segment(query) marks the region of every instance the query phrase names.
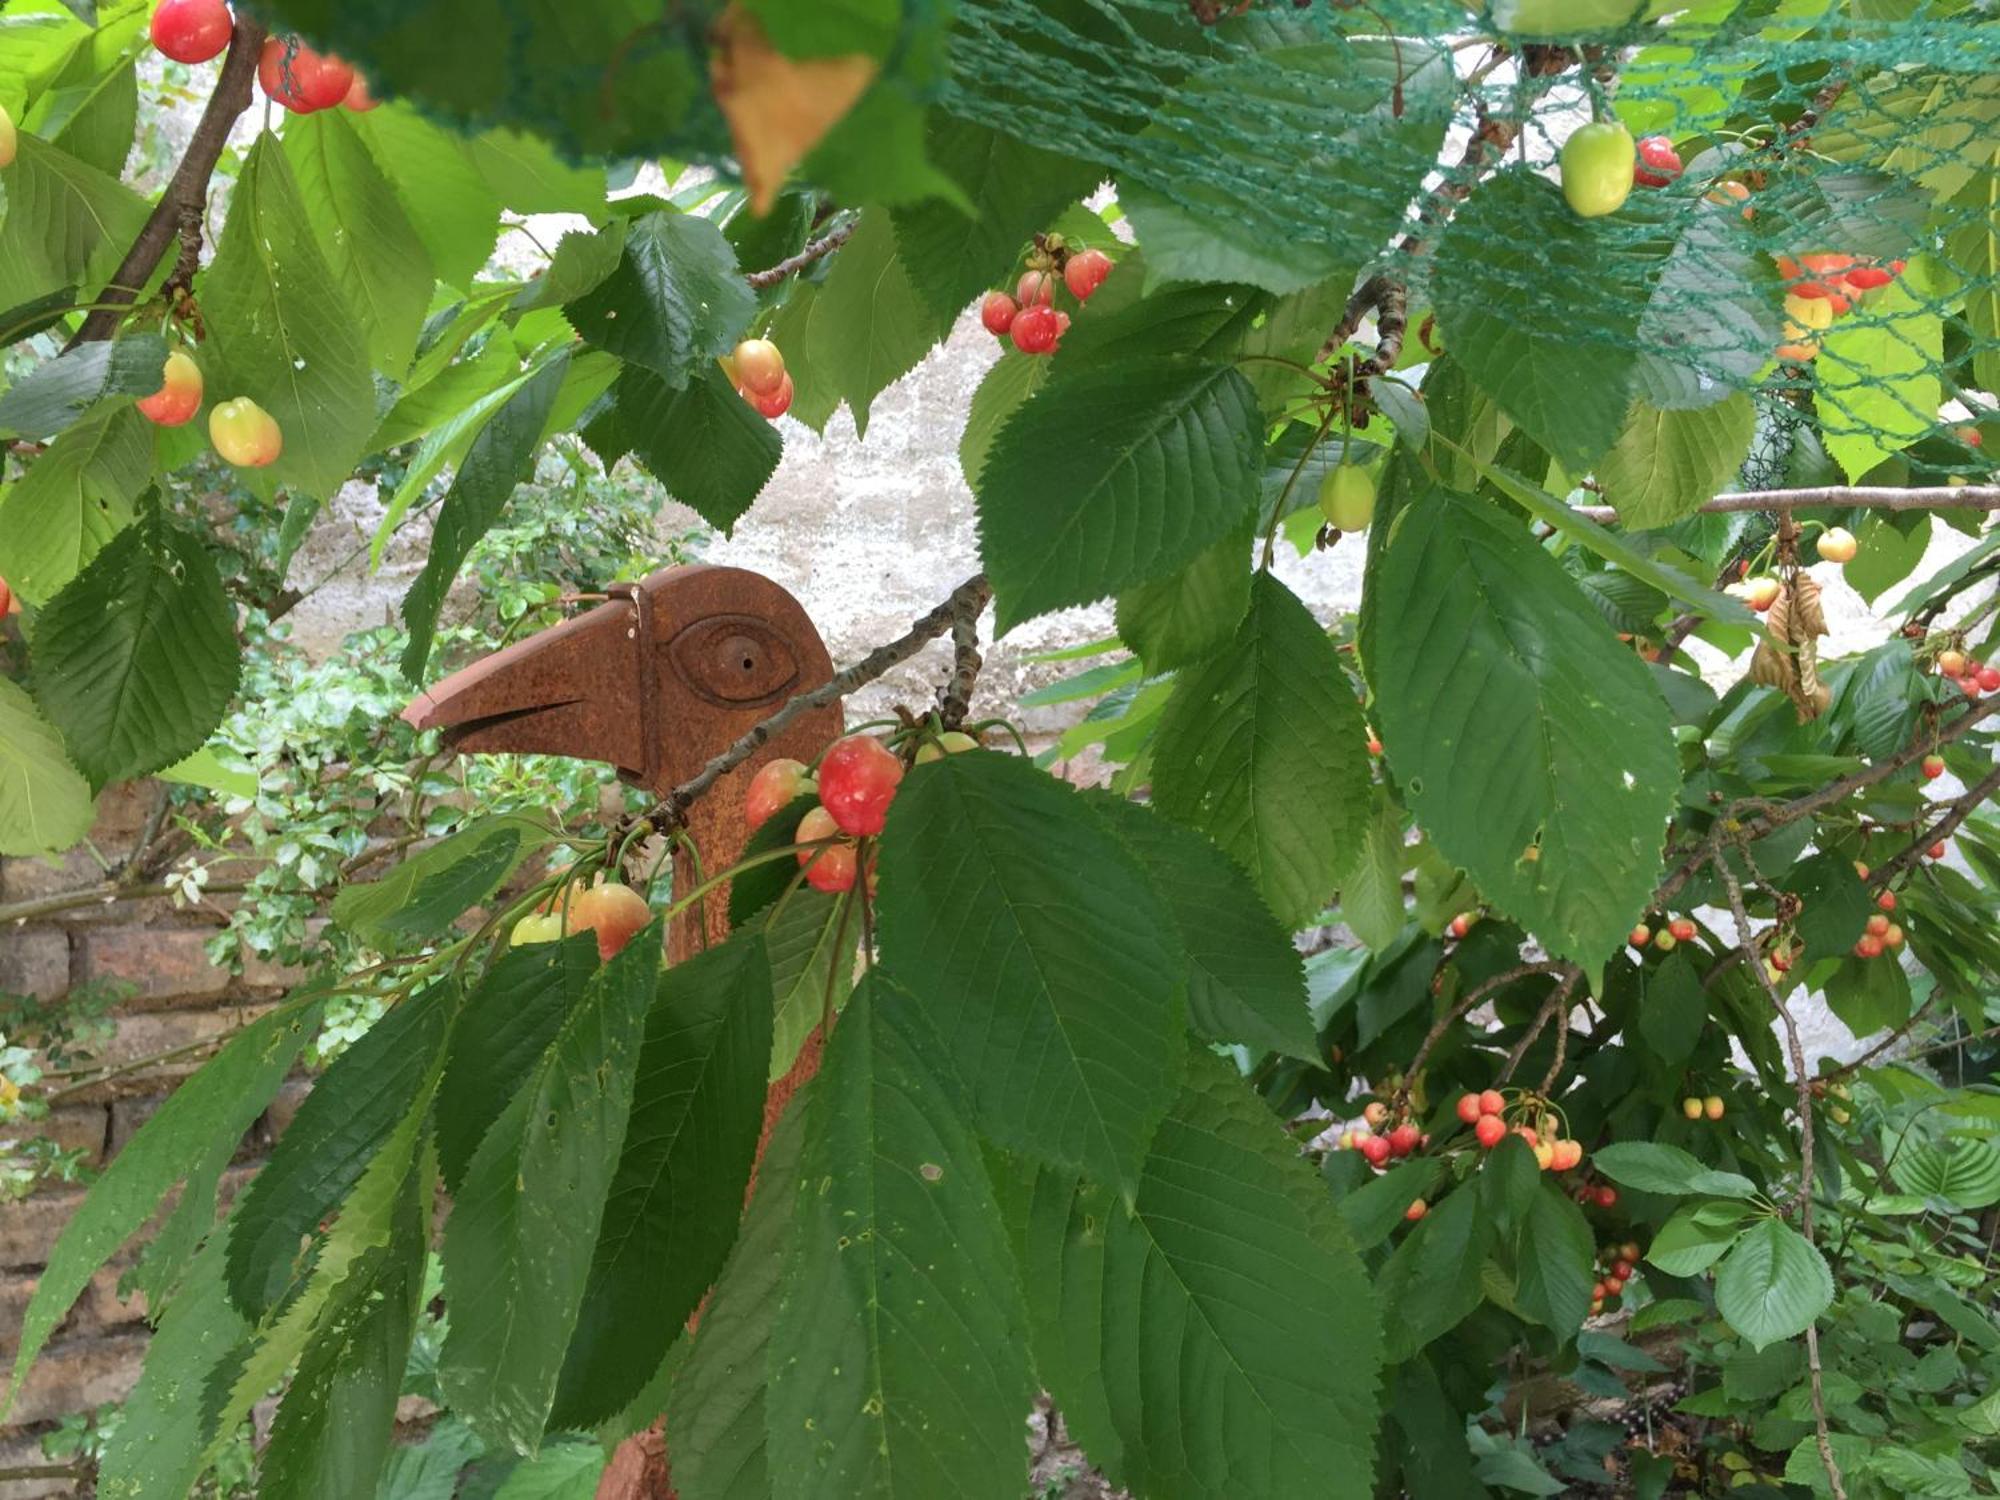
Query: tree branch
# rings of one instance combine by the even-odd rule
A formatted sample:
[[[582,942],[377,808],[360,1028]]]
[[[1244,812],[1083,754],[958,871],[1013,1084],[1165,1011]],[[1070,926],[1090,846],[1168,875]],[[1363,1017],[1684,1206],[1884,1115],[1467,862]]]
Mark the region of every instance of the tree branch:
[[[1877,888],[1885,887],[1898,875],[1918,862],[1927,848],[1953,834],[1980,804],[2000,791],[2000,768],[1995,768],[1987,777],[1949,804],[1950,811],[1928,830],[1922,833],[1894,857],[1871,872],[1870,884]]]
[[[961,611],[969,608],[975,617],[991,596],[991,587],[982,573],[963,582],[952,594],[917,621],[903,637],[879,647],[814,690],[795,696],[706,763],[696,775],[672,789],[643,819],[660,833],[678,824],[688,808],[726,773],[743,763],[776,733],[802,714],[827,704],[882,676],[952,628]]]
[[[1510,1081],[1529,1048],[1552,1019],[1559,1015],[1565,1031],[1568,1023],[1567,1010],[1569,997],[1581,976],[1581,971],[1573,965],[1563,963],[1560,967],[1561,981],[1546,999],[1522,1036],[1510,1051],[1498,1077],[1498,1082],[1504,1084]],[[1560,1068],[1560,1056],[1556,1066]],[[1550,1085],[1545,1082],[1544,1091]]]
[[[1421,1072],[1431,1052],[1454,1023],[1461,1019],[1494,992],[1521,979],[1540,974],[1562,977],[1574,967],[1558,961],[1538,961],[1520,964],[1490,977],[1476,986],[1451,1007],[1430,1028],[1406,1071],[1406,1078],[1413,1082]]]
[[[939,714],[945,730],[959,730],[970,710],[970,701],[984,660],[979,650],[978,621],[986,600],[977,593],[968,593],[956,601],[951,629],[954,649],[953,672],[939,694]]]
[[[745,281],[754,290],[767,289],[826,256],[843,244],[853,233],[858,220],[850,220],[809,243],[797,253],[765,269],[745,274]]]
[[[1961,509],[2000,510],[2000,486],[1965,485],[1906,488],[1860,486],[1725,492],[1699,506],[1700,513],[1731,513],[1755,511],[1788,511],[1801,508],[1867,508],[1894,512]],[[1599,522],[1616,522],[1619,518],[1616,509],[1609,506],[1574,506],[1580,515]]]
[[[124,311],[140,295],[181,230],[186,214],[193,213],[198,224],[209,183],[234,124],[251,102],[253,81],[266,34],[263,26],[239,11],[230,47],[213,92],[173,178],[98,301],[116,305],[92,311],[66,346],[66,350],[87,342],[107,340],[114,334]]]

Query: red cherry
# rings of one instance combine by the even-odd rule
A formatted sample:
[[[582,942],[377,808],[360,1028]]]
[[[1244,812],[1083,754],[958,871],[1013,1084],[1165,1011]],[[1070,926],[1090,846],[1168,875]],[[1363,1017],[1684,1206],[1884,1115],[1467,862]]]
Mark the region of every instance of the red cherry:
[[[1856,956],[1867,959],[1879,956],[1883,950],[1883,944],[1880,937],[1872,933],[1865,933],[1856,943],[1854,949]]]
[[[1044,305],[1024,306],[1011,322],[1010,335],[1017,349],[1026,354],[1045,354],[1055,350],[1061,331],[1054,309]]]
[[[777,346],[769,339],[753,338],[740,341],[733,350],[730,359],[738,385],[754,393],[773,393],[780,387],[786,370],[784,358]]]
[[[1023,273],[1017,284],[1017,299],[1021,307],[1026,308],[1037,304],[1048,307],[1053,301],[1055,278],[1051,272],[1044,270],[1030,270]]]
[[[842,831],[851,835],[874,835],[883,832],[887,810],[905,770],[901,761],[878,740],[866,735],[853,735],[836,742],[821,759],[819,778],[821,802]]]
[[[227,49],[233,33],[233,20],[224,0],[162,0],[151,19],[150,34],[154,45],[163,55],[177,62],[194,65],[211,61]]]
[[[629,886],[611,883],[591,887],[574,898],[569,909],[569,928],[571,932],[589,930],[595,933],[601,961],[607,961],[625,947],[632,937],[652,920],[652,912],[643,896]]]
[[[1367,751],[1372,756],[1380,756],[1383,752],[1383,745],[1379,738],[1371,735],[1367,741]]]
[[[816,889],[827,892],[843,892],[853,887],[857,872],[857,851],[852,844],[844,842],[817,849],[801,849],[796,856],[799,864],[806,869],[806,881]],[[796,829],[794,842],[809,844],[835,836],[841,831],[832,816],[823,806],[807,812]]]
[[[1461,913],[1451,919],[1448,928],[1451,936],[1458,939],[1465,939],[1473,924],[1473,917],[1469,914]]]
[[[163,367],[163,384],[159,391],[136,402],[138,411],[159,426],[180,426],[192,419],[201,406],[204,384],[200,369],[184,351],[176,350],[168,354]]]
[[[767,762],[753,776],[746,794],[745,817],[748,827],[754,830],[805,792],[814,788],[806,767],[795,759],[779,758]]]
[[[1420,1198],[1413,1201],[1405,1212],[1405,1219],[1412,1222],[1418,1221],[1424,1218],[1429,1210],[1426,1201]]]
[[[758,393],[743,385],[738,386],[738,394],[766,418],[774,420],[785,413],[791,404],[795,393],[793,379],[789,373],[784,373],[774,390],[767,393]]]
[[[1615,1262],[1608,1270],[1608,1275],[1617,1282],[1621,1290],[1623,1285],[1632,1275],[1632,1266],[1627,1262],[1620,1260]]]
[[[1496,1146],[1504,1139],[1508,1132],[1507,1126],[1498,1115],[1482,1115],[1475,1126],[1475,1137],[1481,1147],[1490,1150]]]
[[[1455,1107],[1457,1116],[1464,1124],[1475,1125],[1482,1116],[1479,1094],[1475,1093],[1466,1093],[1459,1098]]]
[[[1669,138],[1662,136],[1651,136],[1639,140],[1637,147],[1639,165],[1635,168],[1634,179],[1637,184],[1650,187],[1663,187],[1679,176],[1683,169],[1683,163]]]
[[[1392,1128],[1387,1137],[1392,1154],[1399,1157],[1407,1155],[1416,1149],[1420,1141],[1421,1133],[1417,1126],[1408,1122],[1403,1122]]]
[[[1889,917],[1879,913],[1870,916],[1866,921],[1865,929],[1867,933],[1879,936],[1887,932],[1890,925]]]
[[[1371,1135],[1361,1140],[1358,1148],[1364,1157],[1370,1164],[1379,1168],[1388,1161],[1392,1153],[1391,1144],[1385,1136]]]
[[[1979,668],[1976,677],[1978,685],[1982,691],[1990,692],[2000,690],[2000,669],[1989,664]]]
[[[1969,673],[1963,677],[1959,679],[1959,686],[1964,697],[1969,700],[1976,700],[1980,695],[1980,683],[1976,674]]]
[[[1635,948],[1643,948],[1650,942],[1652,935],[1650,929],[1643,924],[1639,924],[1634,927],[1628,935],[1628,943]]]
[[[347,110],[354,113],[365,113],[377,108],[380,102],[373,97],[366,80],[357,71],[354,81],[342,103]]]
[[[1944,857],[1946,852],[1946,844],[1941,840],[1930,845],[1927,853],[1931,859],[1940,859]]]
[[[1597,1187],[1594,1192],[1594,1201],[1598,1207],[1607,1209],[1615,1205],[1618,1200],[1618,1195],[1615,1189],[1608,1184]]]
[[[1876,904],[1881,911],[1886,912],[1894,911],[1897,906],[1897,897],[1895,892],[1891,890],[1884,890],[1877,897]]]
[[[1923,778],[1927,780],[1936,778],[1942,775],[1947,767],[1941,755],[1933,754],[1924,757],[1920,763],[1920,771]]]
[[[1482,1092],[1479,1097],[1479,1103],[1482,1114],[1499,1117],[1504,1112],[1505,1104],[1504,1096],[1497,1091],[1488,1089]]]
[[[1064,268],[1064,278],[1069,291],[1081,301],[1087,300],[1103,282],[1112,270],[1112,261],[1102,250],[1087,249],[1070,256]]]
[[[1885,268],[1873,266],[1857,266],[1847,271],[1843,278],[1850,288],[1860,291],[1876,289],[1889,284],[1894,278],[1895,273]]]
[[[352,68],[336,57],[317,53],[293,39],[270,37],[260,56],[258,74],[261,86],[268,97],[294,113],[306,114],[343,103],[355,80]]]
[[[996,290],[987,293],[981,304],[981,320],[987,331],[997,336],[1006,335],[1018,312],[1016,301],[1005,292]]]
[[[1679,943],[1691,941],[1698,935],[1698,928],[1692,919],[1680,918],[1670,922],[1669,931]]]

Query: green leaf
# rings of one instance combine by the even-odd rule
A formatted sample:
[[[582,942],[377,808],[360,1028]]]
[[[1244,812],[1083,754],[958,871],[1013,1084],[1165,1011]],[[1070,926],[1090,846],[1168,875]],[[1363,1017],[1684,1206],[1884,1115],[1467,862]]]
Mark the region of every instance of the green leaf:
[[[996,1142],[1131,1190],[1187,1051],[1182,1019],[1186,979],[1173,918],[1154,895],[1139,864],[1115,838],[1086,816],[1078,794],[1017,757],[972,750],[915,768],[902,782],[884,836],[877,923],[884,971],[933,1008],[933,1020],[969,1086],[981,1127]]]
[[[30,857],[54,853],[78,843],[89,831],[95,811],[90,786],[72,765],[58,731],[44,718],[28,693],[8,678],[0,677],[0,856]]]
[[[378,368],[398,379],[409,368],[433,293],[434,275],[429,254],[389,181],[351,121],[358,117],[343,109],[287,117],[283,137],[284,149],[321,252],[345,301],[359,318],[366,346]]]
[[[1938,373],[1944,364],[1944,327],[1927,286],[1912,283],[1912,276],[1922,280],[1922,261],[1871,297],[1864,312],[1840,321],[1822,336],[1820,356],[1813,363],[1816,391],[1815,410],[1827,452],[1854,481],[1932,429],[1943,394]]]
[[[713,222],[690,215],[664,210],[645,215],[629,224],[621,264],[607,279],[565,308],[569,321],[588,342],[656,373],[672,388],[682,388],[701,363],[728,353],[755,310],[755,298],[738,271],[733,250]]]
[[[284,1006],[266,1014],[232,1038],[219,1054],[172,1093],[114,1158],[66,1224],[39,1277],[23,1318],[7,1407],[18,1394],[23,1377],[51,1333],[96,1272],[151,1216],[186,1170],[188,1159],[219,1138],[235,1143],[266,1106],[316,1027],[316,1007]],[[221,1261],[218,1254],[212,1270],[214,1298],[222,1300]]]
[[[593,1500],[607,1463],[606,1449],[596,1442],[558,1442],[544,1449],[536,1459],[518,1462],[492,1493],[492,1500]]]
[[[509,948],[481,977],[468,996],[463,1023],[456,1029],[437,1097],[435,1127],[443,1178],[448,1191],[461,1192],[467,1170],[481,1142],[556,1038],[565,1018],[581,1008],[599,961],[593,935],[581,933],[559,941]]]
[[[105,405],[62,433],[17,482],[0,493],[0,571],[16,594],[31,604],[44,604],[77,575],[133,516],[133,505],[151,477],[153,448],[149,425],[133,406]]]
[[[605,1204],[589,1279],[566,1357],[551,1422],[557,1427],[587,1427],[618,1411],[643,1388],[722,1267],[735,1236],[762,1124],[772,1025],[771,971],[762,935],[752,930],[666,970],[646,1020],[623,1149]]]
[[[1408,1359],[1470,1315],[1485,1299],[1480,1273],[1493,1236],[1493,1225],[1481,1212],[1477,1193],[1460,1189],[1439,1200],[1395,1250],[1375,1281],[1380,1304],[1397,1312],[1385,1325],[1385,1357],[1393,1363]]]
[[[531,1454],[541,1440],[592,1266],[592,1252],[625,1136],[646,1013],[652,1001],[662,946],[657,925],[646,928],[592,978],[581,1004],[564,1017],[556,1036],[475,1152],[447,1223],[442,1258],[452,1320],[437,1372],[449,1404],[494,1443]]]
[[[80,769],[99,785],[148,773],[190,755],[205,743],[233,697],[242,667],[232,608],[204,544],[150,508],[138,524],[121,533],[45,607],[38,620],[31,654],[39,700],[52,721],[62,730]]]
[[[1569,37],[1581,33],[1621,27],[1633,21],[1643,8],[1643,0],[1495,0],[1492,12],[1493,23],[1503,32],[1539,37]]]
[[[208,389],[217,400],[250,397],[276,420],[283,432],[283,453],[259,478],[327,499],[348,478],[377,422],[365,333],[319,246],[297,181],[275,137],[265,134],[254,143],[236,185],[215,259],[200,279],[200,296],[209,334]]]
[[[1246,870],[1281,922],[1293,927],[1307,923],[1329,900],[1361,837],[1369,803],[1369,768],[1361,712],[1334,645],[1300,600],[1274,577],[1260,571],[1253,583],[1250,608],[1229,648],[1206,664],[1182,673],[1161,722],[1155,746],[1154,796],[1162,812],[1205,833]]]
[[[114,396],[148,397],[160,389],[167,350],[165,340],[154,334],[134,334],[112,341],[90,342],[37,366],[0,397],[0,433],[41,439],[70,427],[99,401]]]
[[[411,107],[398,102],[345,120],[365,144],[393,187],[440,281],[462,290],[469,289],[494,249],[499,229],[500,201],[471,159],[460,137],[425,118]],[[370,69],[370,78],[382,82],[384,76]]]
[[[1757,1350],[1802,1333],[1833,1300],[1832,1276],[1821,1253],[1794,1229],[1778,1218],[1764,1218],[1745,1231],[1716,1272],[1715,1289],[1717,1312]]]
[[[950,316],[940,317],[925,306],[897,249],[893,228],[884,209],[864,211],[850,239],[840,248],[823,283],[795,289],[771,325],[770,336],[784,350],[797,390],[791,416],[818,430],[845,399],[859,435],[865,437],[872,402],[885,388],[913,368],[950,327]]]
[[[1684,954],[1675,953],[1654,969],[1642,971],[1642,992],[1636,1026],[1642,1039],[1669,1069],[1678,1069],[1690,1058],[1708,1021],[1707,996],[1692,962]]]
[[[1176,925],[1186,954],[1188,1021],[1193,1030],[1213,1041],[1245,1044],[1255,1052],[1273,1051],[1310,1062],[1320,1061],[1320,1052],[1306,1007],[1303,963],[1286,930],[1242,877],[1241,871],[1209,840],[1121,797],[1094,793],[1088,797],[1091,811],[1128,849],[1147,873]]]
[[[1600,1173],[1625,1186],[1649,1193],[1672,1195],[1708,1194],[1746,1200],[1756,1196],[1755,1184],[1738,1174],[1710,1169],[1680,1147],[1652,1141],[1618,1141],[1592,1152],[1591,1162]]]
[[[765,924],[765,939],[769,952],[774,1004],[774,1024],[768,1064],[769,1081],[776,1081],[790,1071],[808,1037],[827,1016],[840,1012],[850,996],[861,921],[854,902],[842,896],[803,888],[794,892],[782,911],[774,911]]]
[[[600,285],[617,268],[622,258],[628,221],[618,217],[596,232],[570,231],[561,236],[546,268],[531,280],[509,304],[510,314],[517,315],[574,301]]]
[[[973,395],[959,447],[960,468],[968,485],[976,488],[997,431],[1043,386],[1054,364],[1048,357],[1026,355],[1010,347],[990,366]]]
[[[365,942],[384,952],[397,951],[440,934],[461,914],[491,896],[517,867],[548,840],[547,830],[521,815],[498,815],[476,819],[451,835],[399,864],[383,880],[345,886],[334,900],[333,920]]]
[[[1595,963],[1620,946],[1650,899],[1681,773],[1667,709],[1644,664],[1618,641],[1560,565],[1512,520],[1485,504],[1435,491],[1400,512],[1376,562],[1361,621],[1362,654],[1376,692],[1376,725],[1415,817],[1445,857],[1466,870],[1486,898],[1527,927],[1555,954]]]
[[[1121,1486],[1165,1500],[1255,1500],[1371,1493],[1381,1336],[1368,1280],[1324,1189],[1261,1102],[1218,1059],[1200,1055],[1158,1134],[1130,1211],[1102,1189],[1045,1169],[1034,1181],[1022,1270],[1031,1298],[1038,1372],[1091,1456]]]
[[[1480,187],[1450,221],[1439,247],[1431,286],[1445,342],[1464,369],[1536,442],[1573,473],[1583,473],[1617,438],[1625,422],[1634,363],[1634,344],[1653,266],[1598,220],[1584,220],[1570,211],[1557,186],[1524,168],[1511,168]],[[1587,319],[1589,339],[1575,334],[1579,317]]]
[[[274,1308],[295,1279],[300,1246],[350,1192],[386,1140],[414,1110],[427,1108],[445,1040],[456,1010],[455,987],[446,982],[405,1000],[349,1047],[319,1079],[235,1211],[226,1268],[231,1301],[250,1318],[260,1318]]]
[[[1959,1212],[1976,1210],[2000,1200],[2000,1146],[1991,1140],[1961,1139],[1921,1143],[1905,1151],[1895,1163],[1896,1183],[1905,1191],[1937,1200]]]
[[[977,489],[981,553],[995,590],[1000,631],[1055,608],[1089,602],[1172,572],[1247,523],[1255,509],[1261,456],[1261,422],[1253,389],[1233,368],[1165,356],[1059,378],[1033,395],[997,433],[980,474]]]
[[[1419,1155],[1401,1161],[1381,1174],[1366,1173],[1362,1184],[1337,1199],[1337,1210],[1358,1251],[1367,1252],[1384,1242],[1402,1224],[1413,1201],[1430,1196],[1445,1168],[1443,1158]],[[1323,1164],[1323,1174],[1331,1180],[1340,1154],[1330,1152]]]
[[[1186,668],[1223,650],[1232,640],[1249,607],[1252,572],[1250,564],[1251,538],[1247,532],[1223,538],[1200,552],[1178,573],[1154,582],[1136,583],[1117,599],[1116,620],[1119,635],[1155,674]]]
[[[411,683],[423,682],[439,611],[463,561],[503,513],[517,486],[531,477],[545,427],[571,363],[565,351],[540,366],[501,406],[473,439],[442,502],[422,573],[403,598],[401,612],[410,635],[399,665]]]
[[[671,494],[715,527],[727,533],[748,510],[778,467],[783,446],[778,428],[735,392],[718,366],[710,365],[677,391],[649,371],[628,366],[619,377],[616,391],[618,423],[634,454]]]
[[[1718,403],[1691,410],[1659,410],[1642,400],[1634,403],[1618,439],[1596,467],[1606,501],[1616,508],[1622,525],[1640,528],[1668,525],[1698,510],[1701,505],[1729,486],[1749,450],[1756,423],[1755,407],[1747,394],[1735,391]]]
[[[1735,1243],[1752,1211],[1736,1202],[1705,1202],[1680,1206],[1657,1231],[1646,1251],[1646,1258],[1670,1275],[1693,1278],[1705,1271]]]
[[[36,134],[19,134],[16,159],[0,185],[0,303],[0,308],[17,308],[80,284],[101,285],[118,263],[149,216],[148,202],[114,177],[41,140]]]
[[[509,129],[496,129],[464,139],[467,155],[499,199],[501,206],[523,215],[567,213],[600,219],[606,211],[607,181],[603,166],[574,166],[563,160],[547,141],[535,135]]]
[[[429,1205],[414,1190],[399,1196],[388,1244],[365,1252],[329,1298],[276,1413],[260,1466],[258,1494],[271,1500],[315,1500],[327,1496],[372,1496],[394,1442],[396,1409],[422,1294]]]
[[[1388,947],[1404,931],[1408,918],[1403,886],[1405,847],[1403,812],[1384,787],[1375,789],[1374,808],[1363,829],[1352,860],[1341,878],[1340,905],[1342,918],[1366,947],[1377,951]]]
[[[1545,1178],[1538,1186],[1520,1226],[1515,1254],[1516,1298],[1522,1311],[1551,1330],[1559,1343],[1566,1343],[1581,1327],[1590,1305],[1596,1237],[1582,1212],[1558,1184]]]
[[[765,1406],[768,1349],[777,1317],[783,1275],[786,1269],[808,1112],[802,1105],[781,1113],[757,1169],[757,1188],[744,1215],[741,1232],[704,1310],[686,1361],[675,1376],[668,1401],[667,1424],[676,1435],[673,1475],[677,1489],[691,1500],[770,1500],[772,1490],[767,1470]]]
[[[859,987],[832,1039],[808,1100],[810,1116],[772,1341],[766,1418],[773,1497],[956,1495],[978,1500],[1020,1500],[1028,1467],[1020,1433],[1035,1389],[1026,1351],[1027,1316],[1005,1229],[976,1139],[963,1121],[954,1091],[936,1072],[938,1045],[915,1000],[874,978]]]

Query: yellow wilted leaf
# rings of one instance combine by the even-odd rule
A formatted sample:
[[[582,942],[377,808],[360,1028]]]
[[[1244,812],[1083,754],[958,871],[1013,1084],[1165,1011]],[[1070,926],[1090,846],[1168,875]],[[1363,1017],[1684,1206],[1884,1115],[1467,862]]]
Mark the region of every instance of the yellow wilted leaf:
[[[864,54],[797,60],[778,53],[754,17],[732,5],[719,17],[711,36],[710,70],[713,93],[728,124],[754,211],[761,214],[769,210],[789,173],[862,96],[879,71],[877,62]]]

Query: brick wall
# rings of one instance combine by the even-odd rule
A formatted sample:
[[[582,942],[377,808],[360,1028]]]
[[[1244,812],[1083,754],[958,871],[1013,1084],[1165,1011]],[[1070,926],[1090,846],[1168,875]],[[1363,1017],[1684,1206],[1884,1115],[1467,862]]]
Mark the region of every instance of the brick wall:
[[[132,1063],[228,1033],[267,1009],[297,976],[255,963],[239,978],[207,962],[204,944],[227,915],[224,902],[178,911],[169,900],[102,899],[0,928],[0,989],[53,1002],[89,980],[118,980],[132,992],[116,1013],[116,1036],[94,1061],[99,1065]],[[123,1254],[98,1274],[62,1325],[20,1392],[0,1438],[0,1468],[42,1463],[39,1434],[67,1414],[121,1399],[137,1379],[147,1337],[143,1299],[119,1297],[116,1285],[131,1259]],[[38,1129],[68,1147],[84,1148],[93,1167],[102,1167],[208,1053],[204,1050],[84,1089],[55,1107]],[[50,1250],[83,1190],[57,1186],[0,1206],[0,1353],[11,1363],[25,1308]],[[0,858],[0,907],[97,887],[105,881],[104,868],[86,846],[55,862]],[[111,788],[102,799],[89,843],[108,860],[121,859],[142,833],[158,790],[148,783]],[[250,1177],[303,1096],[307,1082],[295,1077],[247,1135],[223,1183],[224,1202]],[[0,1483],[7,1500],[73,1492],[69,1481]]]

